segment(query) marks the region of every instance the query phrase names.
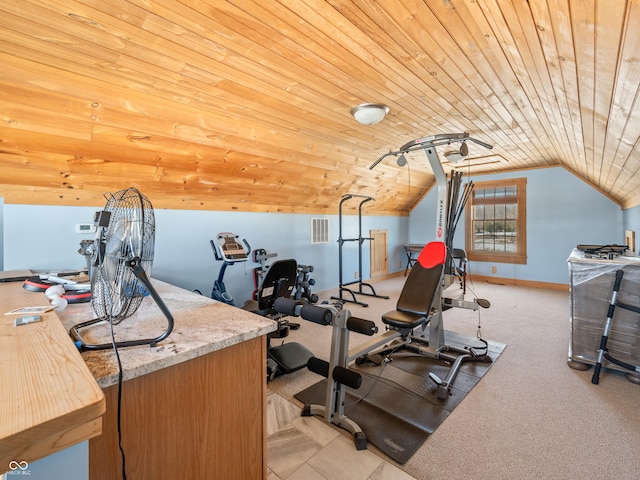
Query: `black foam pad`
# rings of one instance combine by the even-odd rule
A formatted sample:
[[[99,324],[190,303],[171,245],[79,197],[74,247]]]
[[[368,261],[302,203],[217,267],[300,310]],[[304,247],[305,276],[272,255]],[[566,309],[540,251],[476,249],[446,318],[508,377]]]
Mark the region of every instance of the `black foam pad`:
[[[313,355],[308,349],[299,343],[292,342],[273,347],[268,349],[268,356],[274,360],[275,360],[281,370],[285,373],[289,373],[300,369],[306,366],[309,360]]]
[[[339,366],[335,366],[332,377],[336,381],[354,389],[359,389],[362,383],[362,375],[359,373],[349,369]]]
[[[284,297],[279,297],[275,299],[273,305],[273,309],[278,312],[287,315],[294,316],[298,315],[297,309],[298,303],[295,299]]]
[[[307,368],[311,371],[328,379],[329,371],[329,364],[327,361],[320,359],[316,357],[311,357],[308,361]]]
[[[363,334],[371,336],[378,332],[378,328],[375,322],[368,320],[356,317],[350,317],[347,321],[347,329],[354,332]]]
[[[322,307],[307,303],[302,306],[300,313],[301,317],[311,322],[323,325],[330,325],[332,321],[332,314],[330,310]]]

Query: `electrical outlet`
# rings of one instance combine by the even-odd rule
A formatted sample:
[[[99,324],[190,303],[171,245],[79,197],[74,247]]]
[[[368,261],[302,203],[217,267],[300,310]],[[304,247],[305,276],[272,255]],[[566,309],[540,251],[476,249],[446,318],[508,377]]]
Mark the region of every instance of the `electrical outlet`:
[[[354,274],[354,279],[358,279],[359,278],[358,271],[355,271]]]
[[[492,266],[491,268],[491,272],[492,274],[496,274],[497,272],[497,266]]]

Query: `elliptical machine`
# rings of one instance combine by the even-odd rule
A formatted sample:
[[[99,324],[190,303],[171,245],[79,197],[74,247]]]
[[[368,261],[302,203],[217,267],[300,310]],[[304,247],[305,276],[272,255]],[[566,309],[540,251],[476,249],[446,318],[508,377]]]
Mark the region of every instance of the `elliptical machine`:
[[[242,239],[244,246],[240,242],[239,236],[229,232],[221,232],[216,236],[216,240],[210,241],[216,260],[223,262],[219,272],[218,277],[214,282],[211,294],[211,298],[225,303],[229,305],[235,306],[234,299],[226,289],[224,282],[224,277],[227,267],[236,263],[247,261],[251,250],[251,248],[246,239]]]

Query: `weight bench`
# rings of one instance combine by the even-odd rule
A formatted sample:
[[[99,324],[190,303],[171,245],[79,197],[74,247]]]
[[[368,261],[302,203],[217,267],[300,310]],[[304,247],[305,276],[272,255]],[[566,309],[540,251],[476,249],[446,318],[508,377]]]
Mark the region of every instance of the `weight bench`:
[[[468,361],[491,362],[491,358],[486,353],[488,343],[481,339],[485,347],[463,349],[451,347],[444,343],[444,332],[441,315],[445,300],[441,297],[446,259],[446,246],[441,242],[431,242],[423,248],[408,276],[397,303],[395,310],[385,313],[381,319],[389,330],[378,336],[378,326],[372,321],[351,316],[350,311],[343,309],[341,305],[322,304],[317,306],[331,312],[332,335],[330,359],[327,361],[313,357],[309,359],[307,367],[311,371],[327,378],[327,384],[324,404],[306,404],[301,412],[303,416],[319,415],[326,421],[352,433],[357,450],[367,449],[367,439],[359,425],[345,415],[346,388],[359,389],[362,383],[362,374],[348,367],[355,361],[358,365],[369,361],[379,365],[385,356],[389,357],[398,350],[405,349],[430,358],[440,359],[452,363],[448,376],[444,381],[431,372],[429,376],[438,386],[437,399],[445,400],[461,365]],[[349,344],[350,331],[370,336],[372,340],[350,349]],[[414,333],[419,329],[424,330],[427,324],[431,326],[429,339]]]
[[[282,343],[278,345],[272,345],[272,340],[285,338],[289,335],[290,329],[299,328],[300,324],[292,324],[285,317],[290,316],[301,316],[301,310],[307,304],[298,302],[292,297],[298,274],[298,266],[296,260],[292,259],[273,261],[262,280],[255,295],[256,299],[246,301],[242,308],[257,314],[271,318],[278,323],[278,330],[267,335],[267,377],[269,381],[277,376],[294,372],[305,367],[308,361],[314,355],[306,347],[299,343],[295,342]]]
[[[382,315],[382,322],[388,327],[388,331],[349,352],[349,360],[355,360],[357,364],[371,363],[380,365],[385,357],[389,357],[398,350],[406,350],[427,357],[452,363],[447,378],[441,379],[432,372],[428,375],[437,385],[437,399],[445,401],[462,364],[469,361],[490,363],[492,359],[487,355],[488,345],[486,341],[479,339],[483,343],[483,347],[458,348],[445,344],[442,315],[443,309],[455,306],[477,309],[478,302],[459,302],[443,299],[442,292],[448,250],[443,242],[430,242],[423,248],[409,273],[396,305],[396,309]],[[425,329],[429,326],[429,336],[425,338]]]

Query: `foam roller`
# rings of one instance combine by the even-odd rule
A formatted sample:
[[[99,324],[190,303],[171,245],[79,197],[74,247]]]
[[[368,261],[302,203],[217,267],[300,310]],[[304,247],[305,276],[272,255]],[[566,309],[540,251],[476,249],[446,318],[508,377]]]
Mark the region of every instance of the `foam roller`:
[[[301,317],[306,320],[319,324],[324,325],[330,325],[332,320],[332,314],[330,310],[325,308],[306,303],[302,307],[300,313]]]
[[[329,364],[327,361],[320,359],[316,357],[311,357],[308,361],[307,366],[308,370],[312,372],[322,376],[328,379],[329,373]]]
[[[362,383],[362,377],[360,373],[348,369],[340,366],[336,366],[333,371],[332,378],[339,383],[354,389],[359,389]]]
[[[278,297],[274,302],[273,307],[276,311],[285,315],[298,316],[298,312],[296,311],[298,304],[296,300],[290,298],[282,297]]]
[[[364,334],[370,336],[374,335],[378,332],[378,328],[376,324],[372,321],[359,318],[355,317],[350,317],[347,321],[346,325],[348,330],[358,333]]]

